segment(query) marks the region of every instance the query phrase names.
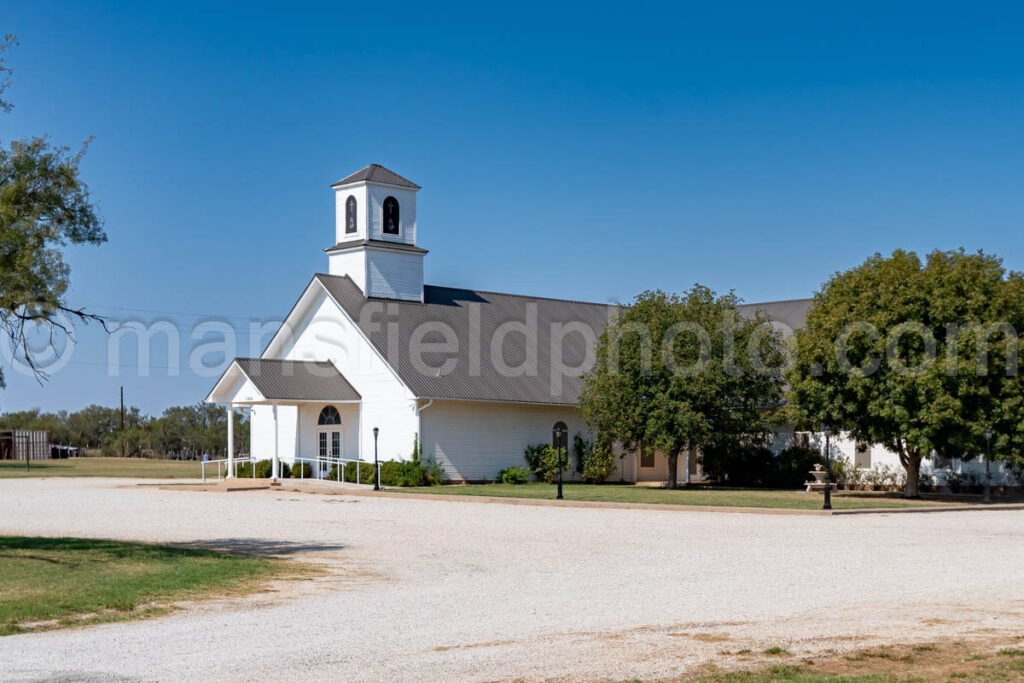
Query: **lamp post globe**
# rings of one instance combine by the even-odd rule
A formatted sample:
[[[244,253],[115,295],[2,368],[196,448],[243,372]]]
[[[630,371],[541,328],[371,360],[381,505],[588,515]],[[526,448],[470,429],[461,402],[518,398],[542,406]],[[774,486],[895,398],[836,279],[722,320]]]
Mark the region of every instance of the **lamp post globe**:
[[[830,440],[832,433],[831,427],[827,424],[823,424],[821,430],[825,437],[825,455],[824,498],[822,510],[832,510],[831,499],[830,462]]]
[[[379,428],[375,427],[373,428],[374,446],[374,466],[375,470],[374,477],[374,491],[381,491],[380,480],[380,471],[378,457],[378,442]]]

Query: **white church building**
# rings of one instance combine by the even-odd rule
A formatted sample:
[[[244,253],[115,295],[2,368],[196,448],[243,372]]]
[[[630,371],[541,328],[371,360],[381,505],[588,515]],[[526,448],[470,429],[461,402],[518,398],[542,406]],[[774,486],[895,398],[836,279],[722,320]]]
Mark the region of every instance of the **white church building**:
[[[424,285],[424,260],[429,252],[420,245],[416,200],[420,186],[379,165],[372,164],[332,185],[336,199],[336,235],[327,250],[328,272],[314,275],[259,358],[238,358],[231,362],[206,399],[233,409],[250,407],[252,458],[285,463],[348,460],[374,461],[375,445],[381,460],[411,458],[416,443],[422,458],[434,458],[452,481],[492,480],[503,467],[524,464],[524,447],[550,441],[555,427],[561,427],[570,435],[589,435],[576,410],[583,375],[593,363],[593,344],[616,310],[613,305]],[[667,459],[659,453],[624,454],[611,481],[655,481],[667,478]],[[747,305],[749,311],[759,310],[785,331],[802,327],[810,299]],[[839,440],[839,449],[862,468],[881,463],[899,466],[895,454]],[[679,481],[700,474],[694,457],[685,473],[687,459],[680,458]],[[779,444],[791,442],[793,435],[780,434]]]

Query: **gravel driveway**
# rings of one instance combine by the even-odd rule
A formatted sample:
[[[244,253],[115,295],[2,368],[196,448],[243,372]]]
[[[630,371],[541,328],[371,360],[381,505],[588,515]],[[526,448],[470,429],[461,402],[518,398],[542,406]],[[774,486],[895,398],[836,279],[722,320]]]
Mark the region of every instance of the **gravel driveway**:
[[[781,645],[798,657],[886,642],[1024,632],[1024,512],[1006,511],[824,517],[519,506],[261,491],[229,494],[163,490],[122,481],[91,479],[0,480],[0,533],[87,536],[241,548],[324,563],[329,573],[316,581],[282,582],[266,595],[196,605],[161,619],[0,638],[0,678],[291,680],[442,680],[650,678],[677,674],[711,660],[725,666],[758,661],[735,653]]]

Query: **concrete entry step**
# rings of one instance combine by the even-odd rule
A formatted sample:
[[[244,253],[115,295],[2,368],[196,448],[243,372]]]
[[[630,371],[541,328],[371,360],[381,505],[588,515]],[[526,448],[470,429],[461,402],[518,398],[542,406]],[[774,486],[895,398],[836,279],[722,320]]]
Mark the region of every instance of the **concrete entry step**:
[[[233,478],[222,480],[216,484],[214,490],[221,490],[226,492],[270,489],[281,485],[279,481],[274,481],[266,479],[255,479]]]
[[[159,487],[168,490],[188,490],[195,491],[230,492],[264,490],[281,487],[280,482],[263,479],[238,479],[211,480],[205,483],[185,484]]]

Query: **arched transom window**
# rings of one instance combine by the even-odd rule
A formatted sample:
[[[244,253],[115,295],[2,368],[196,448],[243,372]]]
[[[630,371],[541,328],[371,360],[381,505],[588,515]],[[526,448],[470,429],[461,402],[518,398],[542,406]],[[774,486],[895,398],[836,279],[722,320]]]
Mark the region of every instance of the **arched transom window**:
[[[398,201],[393,196],[388,196],[383,203],[383,233],[388,234],[396,235],[400,234],[400,213]]]
[[[332,406],[326,406],[320,413],[318,420],[318,425],[341,425],[341,418],[337,409]]]
[[[345,234],[357,233],[357,201],[355,196],[349,196],[345,205]]]

